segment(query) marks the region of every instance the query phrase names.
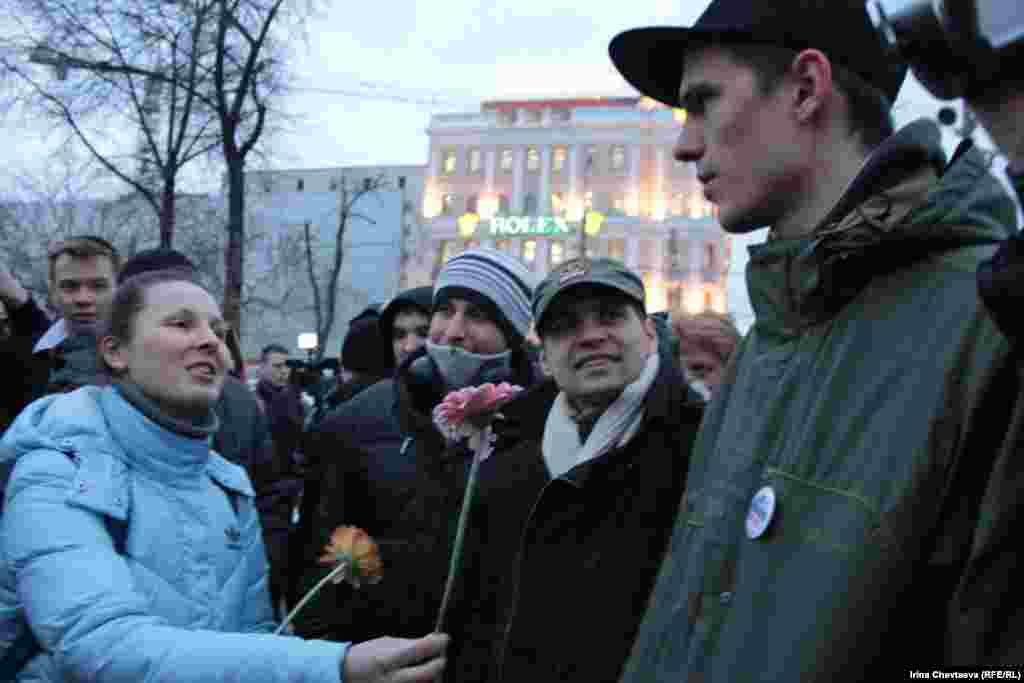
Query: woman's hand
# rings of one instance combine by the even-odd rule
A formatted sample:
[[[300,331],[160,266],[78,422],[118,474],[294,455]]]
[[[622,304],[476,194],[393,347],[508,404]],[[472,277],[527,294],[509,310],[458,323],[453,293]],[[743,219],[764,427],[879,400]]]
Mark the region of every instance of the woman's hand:
[[[342,663],[343,683],[432,683],[439,680],[445,665],[444,655],[450,638],[442,634],[432,634],[419,639],[383,637],[350,646]]]

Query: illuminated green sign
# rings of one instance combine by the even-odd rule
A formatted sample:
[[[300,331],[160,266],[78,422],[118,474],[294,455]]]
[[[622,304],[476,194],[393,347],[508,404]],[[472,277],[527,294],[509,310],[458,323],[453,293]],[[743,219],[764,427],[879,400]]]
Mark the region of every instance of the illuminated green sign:
[[[574,230],[573,226],[563,218],[547,216],[533,217],[507,217],[495,216],[489,222],[490,236],[501,237],[538,236],[556,236],[573,234]]]

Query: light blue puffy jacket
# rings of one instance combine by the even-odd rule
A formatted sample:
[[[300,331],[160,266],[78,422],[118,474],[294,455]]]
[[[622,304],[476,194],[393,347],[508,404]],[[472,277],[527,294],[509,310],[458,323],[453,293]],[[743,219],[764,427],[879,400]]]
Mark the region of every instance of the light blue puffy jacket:
[[[179,435],[156,424],[127,402],[115,387],[85,387],[72,393],[45,397],[28,406],[2,438],[20,458],[7,488],[2,523],[0,579],[0,615],[20,603],[44,652],[31,660],[17,679],[18,683],[86,681],[100,683],[222,683],[338,683],[346,644],[269,635],[274,628],[268,590],[268,570],[250,482],[242,469],[211,452],[207,440]],[[106,518],[128,521],[124,555],[117,554]],[[0,632],[0,643],[10,641],[16,634]]]

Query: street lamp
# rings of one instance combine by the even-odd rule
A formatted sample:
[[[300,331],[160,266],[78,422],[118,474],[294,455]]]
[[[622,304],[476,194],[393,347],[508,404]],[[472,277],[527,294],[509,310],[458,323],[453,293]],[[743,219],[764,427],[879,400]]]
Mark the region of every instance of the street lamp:
[[[314,353],[318,346],[318,335],[314,332],[307,332],[298,334],[297,343],[298,348],[307,352],[309,365],[311,369],[313,365],[313,359]]]

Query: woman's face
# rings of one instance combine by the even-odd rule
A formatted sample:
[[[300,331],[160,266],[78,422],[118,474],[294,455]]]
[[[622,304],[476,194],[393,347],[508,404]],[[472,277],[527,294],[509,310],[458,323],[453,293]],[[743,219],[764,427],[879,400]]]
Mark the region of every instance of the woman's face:
[[[221,317],[219,307],[210,294],[200,287],[188,281],[154,283],[143,293],[144,306],[134,319],[132,340],[128,341],[107,338],[103,340],[104,355],[109,365],[134,383],[166,412],[176,417],[187,418],[205,414],[219,397],[229,362],[228,351],[224,341],[227,328]]]

